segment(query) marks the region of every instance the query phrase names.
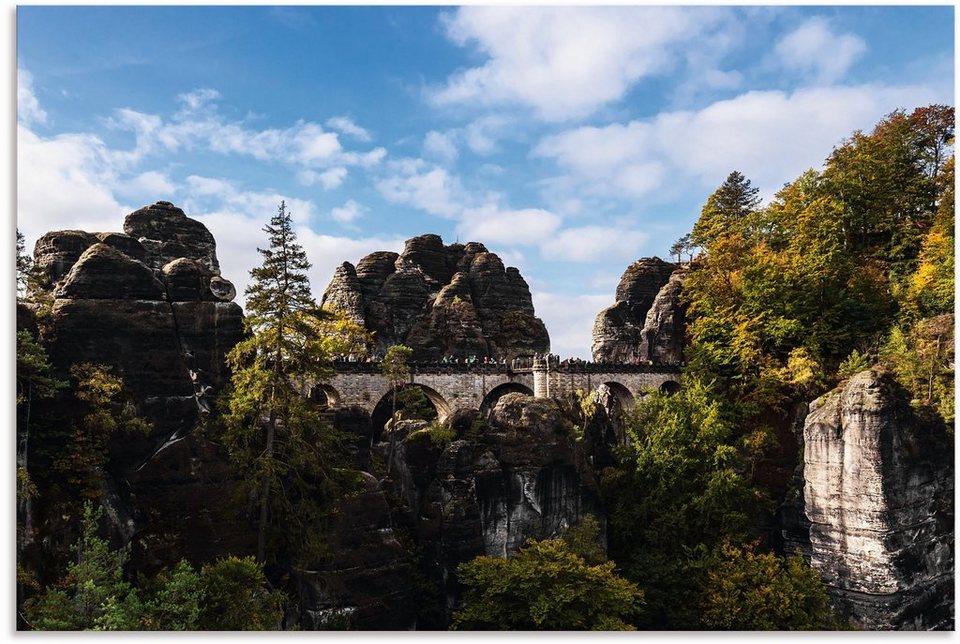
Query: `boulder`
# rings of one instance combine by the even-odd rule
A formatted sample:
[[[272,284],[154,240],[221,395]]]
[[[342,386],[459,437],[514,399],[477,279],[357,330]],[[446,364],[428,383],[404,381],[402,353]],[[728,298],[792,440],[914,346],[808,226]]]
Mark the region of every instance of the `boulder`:
[[[872,369],[856,375],[836,389],[811,403],[803,428],[804,452],[804,512],[810,524],[811,565],[819,571],[835,603],[862,628],[874,630],[903,629],[953,629],[954,573],[953,445],[941,421],[925,418],[911,408],[908,395],[889,374]]]
[[[46,285],[52,287],[67,274],[87,248],[98,241],[94,234],[76,230],[64,230],[46,233],[37,240],[34,249],[34,265]]]
[[[154,275],[152,270],[144,264],[105,244],[98,242],[87,248],[81,255],[54,291],[54,297],[59,299],[160,300],[165,298],[164,285]]]
[[[178,258],[165,265],[162,269],[162,273],[166,289],[167,298],[171,301],[195,301],[203,299],[210,299],[210,281],[212,276],[209,270],[198,261],[185,258]]]
[[[210,279],[209,288],[210,292],[215,299],[222,302],[231,302],[236,296],[236,290],[231,281],[225,279],[220,276],[214,276]]]
[[[215,275],[220,273],[219,265],[216,254],[216,243],[213,236],[203,224],[186,216],[183,210],[166,201],[159,201],[153,205],[144,207],[126,216],[123,226],[124,232],[131,237],[138,240],[146,250],[146,262],[152,267],[158,270],[175,259],[182,258],[197,260]]]

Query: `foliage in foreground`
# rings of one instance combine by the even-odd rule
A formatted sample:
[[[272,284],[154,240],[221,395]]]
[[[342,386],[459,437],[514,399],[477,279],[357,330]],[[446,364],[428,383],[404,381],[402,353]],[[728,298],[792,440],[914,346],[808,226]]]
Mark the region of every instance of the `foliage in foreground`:
[[[129,558],[130,545],[112,550],[107,542],[97,536],[97,525],[104,511],[87,502],[84,507],[81,536],[75,547],[76,559],[68,565],[65,575],[58,583],[24,604],[25,621],[33,630],[263,630],[276,628],[280,622],[284,597],[281,593],[269,590],[260,565],[251,558],[229,557],[205,566],[198,573],[183,559],[171,570],[165,571],[137,587],[124,578],[124,569]]]
[[[604,470],[603,481],[609,508],[611,555],[621,566],[626,577],[638,584],[645,592],[648,604],[641,625],[647,628],[698,628],[695,597],[703,582],[704,560],[708,553],[724,539],[742,540],[748,536],[749,511],[761,501],[742,473],[743,458],[733,443],[734,429],[721,413],[721,408],[704,385],[692,380],[676,395],[652,394],[641,402],[626,426],[631,444],[621,453],[621,467]]]
[[[807,565],[800,555],[781,557],[771,553],[757,553],[752,546],[735,547],[725,542],[709,561],[707,580],[701,602],[701,618],[703,627],[718,630],[836,630],[848,627],[832,610],[825,588],[817,572]]]
[[[633,630],[632,621],[643,605],[643,593],[632,583],[616,574],[614,562],[593,563],[586,560],[563,539],[531,540],[509,559],[481,556],[458,566],[458,578],[466,588],[463,609],[454,616],[453,629],[464,630]]]

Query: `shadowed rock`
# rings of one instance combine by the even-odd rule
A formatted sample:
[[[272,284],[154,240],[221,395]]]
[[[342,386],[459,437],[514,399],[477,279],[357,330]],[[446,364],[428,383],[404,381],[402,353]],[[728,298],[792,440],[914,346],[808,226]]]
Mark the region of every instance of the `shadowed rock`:
[[[146,261],[152,267],[158,269],[178,258],[194,259],[202,263],[214,274],[220,274],[219,265],[216,254],[216,243],[213,236],[203,224],[187,217],[181,209],[166,201],[158,201],[155,205],[144,207],[126,216],[123,226],[124,232],[140,242],[146,250]]]

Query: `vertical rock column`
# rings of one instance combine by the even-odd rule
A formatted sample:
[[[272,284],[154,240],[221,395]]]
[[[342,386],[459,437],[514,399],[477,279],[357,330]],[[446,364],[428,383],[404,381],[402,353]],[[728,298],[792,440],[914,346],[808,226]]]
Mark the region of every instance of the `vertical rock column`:
[[[863,628],[878,630],[953,629],[953,449],[943,423],[922,418],[910,407],[908,396],[889,375],[868,369],[812,403],[804,427],[804,498],[806,515],[810,522],[811,563],[820,573],[835,603]]]

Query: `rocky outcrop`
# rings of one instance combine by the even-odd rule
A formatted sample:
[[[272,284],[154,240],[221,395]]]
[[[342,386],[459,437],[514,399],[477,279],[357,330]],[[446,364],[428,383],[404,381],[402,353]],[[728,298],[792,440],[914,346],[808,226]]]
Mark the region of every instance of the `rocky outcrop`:
[[[203,224],[186,216],[183,210],[166,201],[159,201],[153,205],[144,207],[126,216],[123,226],[124,232],[130,237],[139,241],[146,251],[144,261],[153,268],[159,269],[173,260],[184,258],[195,260],[201,263],[213,274],[219,274],[220,270],[216,254],[216,243],[214,237]]]
[[[213,410],[213,400],[229,378],[223,356],[244,336],[242,309],[231,301],[235,288],[219,274],[215,243],[208,229],[165,201],[129,214],[124,226],[126,233],[50,232],[39,239],[33,257],[45,276],[52,300],[50,316],[44,321],[43,340],[55,369],[64,374],[71,365],[87,362],[107,365],[120,377],[136,403],[138,412],[152,423],[152,433],[115,437],[111,446],[110,473],[137,526],[139,544],[151,544],[135,553],[140,562],[160,564],[166,551],[201,561],[216,553],[234,526],[217,524],[210,517],[212,508],[222,507],[228,472],[221,449],[193,432]],[[183,548],[167,548],[171,539],[181,539]]]
[[[594,470],[589,464],[589,449],[575,439],[573,425],[554,400],[509,393],[498,400],[482,428],[469,418],[459,418],[450,424],[457,431],[448,444],[436,444],[425,424],[405,421],[397,424],[397,446],[390,472],[383,484],[391,495],[402,501],[401,522],[409,526],[422,550],[421,573],[439,588],[447,615],[458,603],[461,590],[456,580],[456,566],[481,554],[504,557],[514,553],[528,540],[555,537],[568,527],[579,523],[586,514],[592,514],[605,524]],[[382,456],[388,451],[385,442],[376,448]]]
[[[406,630],[416,627],[410,566],[407,553],[394,531],[385,495],[376,479],[368,473],[362,473],[361,489],[340,502],[330,532],[330,558],[309,565],[296,573],[301,605],[301,627],[307,630],[327,629],[333,626],[357,628],[365,630]]]
[[[923,418],[909,406],[909,397],[888,374],[871,370],[858,374],[837,389],[812,402],[804,427],[804,509],[810,524],[811,564],[819,571],[835,603],[865,629],[953,629],[954,573],[953,493],[954,487],[952,442],[940,422]]]
[[[676,365],[683,362],[683,349],[685,344],[686,306],[681,297],[683,284],[688,272],[682,269],[673,272],[665,285],[660,289],[647,312],[640,335],[641,341],[638,350],[638,359],[656,364]]]
[[[678,271],[679,266],[654,258],[642,258],[627,268],[616,289],[615,304],[601,311],[594,324],[592,351],[594,360],[600,362],[632,363],[652,361],[656,364],[679,364],[682,360],[682,350],[684,343],[685,307],[680,298],[685,271]]]
[[[355,267],[346,261],[337,270],[323,297],[323,307],[343,311],[375,333],[376,350],[381,353],[393,344],[406,344],[414,349],[414,360],[438,360],[444,356],[505,358],[548,351],[549,339],[545,326],[535,314],[528,286],[516,268],[504,266],[500,258],[478,243],[444,245],[438,235],[423,235],[408,240],[403,253],[377,252],[364,257]]]

